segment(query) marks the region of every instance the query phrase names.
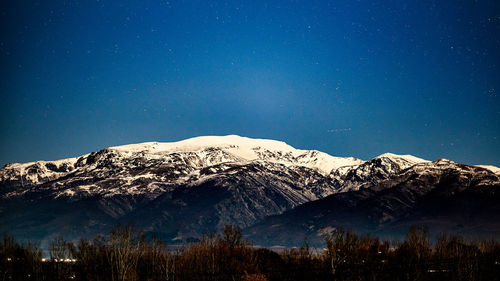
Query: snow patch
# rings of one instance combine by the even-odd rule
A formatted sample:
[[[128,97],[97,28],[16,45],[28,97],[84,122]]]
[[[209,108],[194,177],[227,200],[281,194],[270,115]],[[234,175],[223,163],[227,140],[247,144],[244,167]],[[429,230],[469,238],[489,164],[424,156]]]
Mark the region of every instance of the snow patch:
[[[500,168],[492,165],[475,165],[478,167],[484,168],[491,171],[496,174],[500,175]]]
[[[388,158],[394,160],[404,160],[411,163],[415,164],[422,163],[430,162],[431,161],[427,160],[413,156],[414,155],[399,155],[391,153],[385,153],[383,154],[378,156],[373,159],[382,158]]]

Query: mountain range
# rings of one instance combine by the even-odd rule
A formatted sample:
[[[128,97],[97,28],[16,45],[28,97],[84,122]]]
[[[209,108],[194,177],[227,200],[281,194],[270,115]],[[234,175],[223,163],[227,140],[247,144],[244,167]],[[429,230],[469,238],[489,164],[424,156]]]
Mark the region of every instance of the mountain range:
[[[114,225],[131,223],[151,235],[157,236],[173,244],[221,229],[226,224],[237,225],[244,229],[245,236],[259,245],[298,245],[306,239],[320,244],[322,237],[338,227],[350,228],[359,232],[394,237],[402,235],[412,224],[424,225],[434,232],[446,231],[466,235],[500,237],[500,169],[493,166],[470,166],[443,159],[429,161],[409,155],[384,154],[367,161],[351,157],[335,157],[319,151],[296,149],[280,141],[248,138],[231,135],[198,137],[171,143],[152,142],[112,147],[78,157],[53,161],[8,164],[0,170],[0,231],[10,233],[22,240],[29,239],[46,244],[56,236],[61,235],[70,240],[108,232]]]

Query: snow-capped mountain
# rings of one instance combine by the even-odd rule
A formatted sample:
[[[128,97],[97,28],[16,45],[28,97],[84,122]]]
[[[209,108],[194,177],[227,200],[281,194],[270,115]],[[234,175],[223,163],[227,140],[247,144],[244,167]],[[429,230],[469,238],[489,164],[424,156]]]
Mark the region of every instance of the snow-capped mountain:
[[[338,186],[340,187],[338,191],[343,192],[357,190],[372,186],[390,178],[394,175],[417,164],[429,162],[429,161],[409,155],[398,155],[390,153],[385,153],[369,161],[364,162],[356,166],[350,166],[341,168],[336,170],[332,173],[337,181]]]
[[[347,186],[351,186],[352,180],[356,174],[366,182],[359,189],[348,192],[339,192],[318,200],[312,201],[279,215],[269,217],[247,229],[246,232],[251,240],[264,244],[297,245],[307,236],[310,242],[321,243],[323,236],[337,227],[352,229],[358,232],[391,238],[403,236],[411,225],[422,225],[427,227],[433,235],[444,232],[469,236],[473,238],[500,238],[500,176],[492,171],[491,167],[487,168],[459,164],[442,158],[432,162],[416,160],[416,164],[408,164],[405,170],[392,165],[391,160],[378,157],[353,169],[344,176]],[[387,165],[380,165],[381,161],[389,161]]]
[[[53,161],[43,161],[21,164],[9,164],[0,170],[0,222],[2,229],[24,234],[32,230],[37,233],[43,228],[71,236],[82,235],[81,227],[91,235],[107,229],[118,222],[131,222],[149,231],[167,233],[168,239],[199,235],[207,231],[213,231],[225,224],[236,224],[246,227],[269,215],[278,214],[302,204],[337,192],[338,187],[331,173],[339,169],[349,169],[365,162],[349,157],[334,157],[318,151],[295,149],[281,141],[253,139],[231,135],[199,137],[171,143],[154,142],[112,147],[75,158]],[[46,221],[39,218],[37,213],[45,213],[51,216]]]
[[[0,231],[8,231],[21,238],[47,240],[56,235],[63,235],[70,239],[105,232],[118,223],[132,223],[150,233],[154,233],[168,240],[176,240],[199,236],[205,232],[215,231],[226,224],[235,224],[244,227],[249,227],[272,215],[278,215],[307,203],[340,193],[366,191],[375,192],[405,182],[408,172],[416,179],[415,186],[420,183],[419,178],[431,177],[444,167],[464,176],[468,173],[487,175],[494,186],[498,178],[491,167],[482,168],[448,163],[444,160],[431,162],[409,155],[384,154],[368,161],[347,157],[335,157],[319,151],[296,149],[280,141],[247,138],[233,135],[199,137],[171,143],[150,142],[112,147],[78,157],[54,161],[42,161],[20,164],[9,164],[0,170]],[[422,181],[422,191],[427,188],[427,182]]]
[[[320,151],[295,149],[283,142],[263,139],[253,139],[232,135],[227,136],[211,136],[199,137],[171,143],[152,142],[112,147],[76,158],[72,158],[55,161],[40,161],[22,164],[9,164],[0,171],[0,182],[10,187],[21,186],[4,195],[8,197],[30,190],[30,187],[45,188],[59,191],[58,196],[86,196],[96,194],[111,196],[118,194],[154,194],[165,191],[166,185],[195,184],[202,182],[237,166],[244,166],[252,163],[289,169],[306,168],[325,176],[341,168],[348,169],[363,163],[363,161],[352,157],[334,157]],[[331,194],[333,190],[325,187],[321,195]],[[111,180],[121,183],[112,187],[106,184]]]

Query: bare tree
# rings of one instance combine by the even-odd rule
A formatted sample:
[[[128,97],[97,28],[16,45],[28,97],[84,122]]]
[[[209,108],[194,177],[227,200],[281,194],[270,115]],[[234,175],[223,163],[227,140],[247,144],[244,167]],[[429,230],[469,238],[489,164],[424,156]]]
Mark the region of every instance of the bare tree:
[[[73,259],[74,245],[70,242],[68,242],[59,236],[55,238],[52,242],[49,247],[49,252],[56,280],[57,279],[63,279],[69,276],[71,271],[71,266],[64,262],[68,259]]]
[[[242,233],[241,229],[237,226],[229,225],[225,225],[222,231],[222,241],[231,247],[240,246],[242,243]]]
[[[62,237],[58,236],[54,240],[50,245],[49,250],[50,258],[54,261],[62,261],[66,259],[73,258],[71,251],[71,245],[72,243],[65,241]]]
[[[111,267],[112,281],[123,281],[132,279],[136,269],[138,261],[142,253],[141,247],[144,241],[144,236],[140,233],[135,233],[133,228],[131,225],[124,227],[118,225],[111,233],[109,237],[109,246],[106,254]]]

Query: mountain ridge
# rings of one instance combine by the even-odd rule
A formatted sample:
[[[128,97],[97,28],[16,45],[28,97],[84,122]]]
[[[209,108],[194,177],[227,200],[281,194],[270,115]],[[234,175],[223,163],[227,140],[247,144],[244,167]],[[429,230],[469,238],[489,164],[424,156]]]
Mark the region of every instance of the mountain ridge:
[[[390,177],[369,183],[371,186],[349,192],[336,193],[320,199],[312,201],[278,215],[269,217],[245,230],[248,238],[259,243],[294,245],[299,244],[306,236],[309,242],[321,243],[323,237],[339,226],[351,229],[361,233],[391,238],[401,236],[413,225],[422,225],[428,227],[431,233],[449,232],[465,236],[487,238],[500,237],[500,177],[487,169],[456,163],[450,160],[440,159],[414,165]]]
[[[79,235],[90,236],[104,232],[117,223],[133,223],[150,233],[155,233],[170,241],[198,236],[206,232],[216,231],[226,224],[235,224],[245,229],[263,221],[268,217],[280,215],[299,207],[304,204],[339,194],[364,191],[369,194],[392,188],[395,184],[404,184],[412,177],[432,178],[444,168],[460,175],[486,174],[492,178],[491,186],[496,186],[497,175],[486,168],[457,164],[449,160],[439,159],[433,162],[409,155],[400,155],[385,153],[367,161],[351,157],[335,157],[319,151],[296,149],[281,141],[245,138],[236,135],[199,137],[171,143],[151,142],[111,147],[77,157],[52,161],[41,161],[22,164],[9,164],[0,170],[0,231],[12,230],[14,234],[30,239],[46,241],[55,235],[64,235],[75,238]],[[425,189],[426,181],[411,181]],[[404,175],[409,171],[414,171],[411,176]],[[462,180],[458,177],[452,180],[457,182]]]

